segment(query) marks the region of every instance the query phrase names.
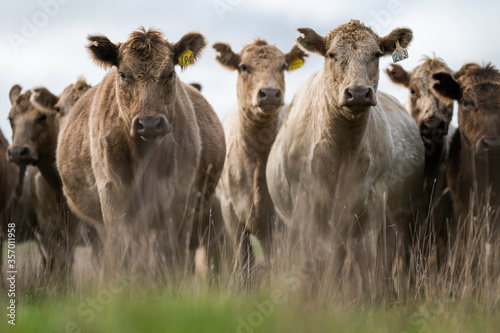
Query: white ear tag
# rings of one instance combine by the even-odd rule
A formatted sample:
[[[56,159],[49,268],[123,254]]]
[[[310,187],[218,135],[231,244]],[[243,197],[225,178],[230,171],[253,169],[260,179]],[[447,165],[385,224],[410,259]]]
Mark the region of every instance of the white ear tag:
[[[406,48],[402,48],[399,42],[399,40],[396,40],[396,48],[392,55],[393,61],[395,63],[406,59],[409,58],[408,50]]]

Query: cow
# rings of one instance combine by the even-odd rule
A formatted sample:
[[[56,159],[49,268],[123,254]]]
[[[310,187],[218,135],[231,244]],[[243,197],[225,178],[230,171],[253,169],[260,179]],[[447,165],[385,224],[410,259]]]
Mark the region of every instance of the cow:
[[[26,211],[25,215],[29,224],[33,230],[41,251],[46,275],[50,278],[66,277],[71,273],[74,247],[79,240],[80,222],[74,215],[69,213],[62,191],[62,185],[55,162],[56,145],[59,130],[57,113],[54,107],[58,101],[58,97],[54,95],[47,89],[42,87],[22,92],[22,88],[18,85],[14,85],[9,94],[12,106],[9,115],[9,119],[12,129],[12,142],[7,151],[7,155],[10,162],[26,169],[21,199],[20,200]]]
[[[377,91],[380,58],[396,50],[396,40],[404,48],[412,41],[412,30],[398,27],[384,37],[380,37],[370,28],[355,19],[333,30],[324,37],[309,28],[297,29],[304,35],[296,40],[307,51],[319,54],[325,58],[323,68],[313,74],[298,89],[284,123],[278,134],[269,156],[266,173],[270,195],[280,216],[288,226],[299,229],[309,247],[316,236],[321,244],[329,244],[334,275],[342,279],[348,299],[356,299],[368,291],[377,294],[383,278],[382,274],[389,274],[398,248],[404,246],[409,219],[402,216],[394,222],[388,218],[410,211],[411,201],[421,188],[424,164],[424,148],[414,121],[401,104],[393,97]]]
[[[453,114],[453,102],[443,101],[438,98],[432,87],[434,82],[432,75],[439,72],[454,73],[442,59],[436,58],[424,57],[423,62],[409,72],[399,65],[393,64],[385,71],[393,82],[409,89],[409,112],[417,124],[425,149],[425,167],[422,194],[417,203],[419,219],[426,223],[418,223],[418,236],[413,237],[419,240],[419,250],[425,250],[429,248],[427,242],[437,240],[437,253],[438,257],[432,256],[433,267],[444,258],[444,251],[446,247],[448,230],[447,222],[452,216],[452,205],[446,181],[446,163],[448,155],[449,143],[454,128],[450,124]]]
[[[486,253],[491,255],[491,244],[499,240],[494,236],[498,233],[500,220],[500,175],[495,171],[500,165],[500,72],[491,64],[480,66],[471,62],[463,66],[454,76],[446,72],[435,73],[433,77],[436,81],[433,87],[438,96],[446,102],[458,101],[458,128],[453,135],[446,170],[446,176],[453,204],[455,221],[466,222],[465,229],[480,233],[486,231],[485,237],[487,249]]]
[[[187,33],[176,43],[169,43],[158,30],[141,28],[130,34],[127,42],[115,44],[103,35],[90,35],[88,49],[94,61],[100,66],[110,70],[99,84],[91,88],[75,105],[62,128],[57,149],[57,165],[60,172],[64,191],[71,209],[77,214],[96,225],[104,226],[109,240],[109,258],[123,269],[140,270],[139,264],[152,260],[154,267],[176,267],[175,263],[186,262],[188,249],[196,248],[202,240],[206,239],[207,223],[202,217],[207,213],[221,173],[225,158],[224,136],[221,123],[210,105],[195,88],[180,81],[176,69],[177,64],[183,68],[190,62],[195,62],[206,44],[204,36],[195,32]]]
[[[217,43],[212,46],[218,53],[216,60],[224,67],[238,72],[237,89],[237,104],[230,110],[223,123],[227,150],[225,165],[217,192],[220,199],[224,222],[229,234],[233,237],[234,249],[239,243],[241,258],[235,262],[243,265],[245,271],[249,271],[254,257],[249,237],[251,233],[261,242],[266,256],[270,255],[272,232],[272,219],[275,214],[274,207],[267,188],[265,173],[269,152],[284,118],[285,110],[284,100],[285,86],[285,73],[292,62],[298,59],[303,62],[306,54],[295,45],[286,55],[276,47],[261,39],[257,39],[247,45],[238,53],[233,52],[229,44]]]
[[[7,149],[9,144],[2,131],[0,129],[0,194],[1,192],[0,201],[0,225],[3,226],[9,206],[10,206],[11,202],[15,195],[15,191],[19,174],[19,169],[14,165],[8,162],[7,155]]]
[[[59,115],[58,117],[59,121],[59,128],[61,128],[64,121],[68,115],[69,112],[81,97],[85,93],[91,88],[91,85],[87,83],[85,78],[82,76],[79,77],[75,83],[68,85],[58,97],[58,100],[54,107],[54,108]]]

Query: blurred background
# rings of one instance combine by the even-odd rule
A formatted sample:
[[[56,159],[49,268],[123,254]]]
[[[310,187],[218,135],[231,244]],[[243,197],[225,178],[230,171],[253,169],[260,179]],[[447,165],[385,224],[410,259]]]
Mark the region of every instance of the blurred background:
[[[444,59],[453,70],[458,70],[464,62],[492,63],[500,66],[500,45],[498,35],[500,28],[500,2],[484,0],[469,1],[389,0],[376,1],[360,0],[341,1],[253,0],[157,1],[149,0],[136,1],[58,0],[2,0],[0,20],[0,127],[10,142],[11,130],[7,117],[11,106],[8,96],[11,86],[19,83],[25,90],[44,85],[56,95],[82,74],[92,86],[99,83],[106,72],[92,62],[85,48],[87,34],[102,33],[115,43],[125,41],[129,33],[141,26],[159,28],[170,42],[176,42],[188,31],[197,30],[205,35],[209,43],[200,60],[180,73],[181,80],[188,83],[197,82],[202,85],[202,92],[222,119],[236,101],[236,73],[222,68],[215,60],[215,53],[211,46],[214,42],[228,42],[236,53],[258,35],[287,53],[299,35],[296,28],[309,26],[322,36],[353,17],[372,27],[381,37],[397,27],[410,27],[415,34],[409,49],[410,58],[400,63],[407,71],[418,65],[424,55],[435,55]],[[299,85],[311,74],[321,68],[324,59],[312,53],[302,68],[287,73],[285,100],[290,102]],[[383,71],[393,60],[388,56],[381,60],[379,89],[394,95],[405,105],[408,98],[408,91],[391,83]]]

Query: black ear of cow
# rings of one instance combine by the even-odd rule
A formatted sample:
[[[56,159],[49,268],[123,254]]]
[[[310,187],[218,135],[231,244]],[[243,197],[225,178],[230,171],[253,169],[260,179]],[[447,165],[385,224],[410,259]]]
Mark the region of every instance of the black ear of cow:
[[[48,89],[42,87],[33,89],[31,94],[30,101],[33,105],[45,112],[56,112],[55,106],[58,101],[58,97],[52,94]]]
[[[222,65],[227,68],[231,70],[237,70],[240,64],[240,59],[239,55],[233,52],[229,44],[225,43],[215,43],[213,46],[217,53],[216,60]]]
[[[113,43],[106,37],[102,35],[92,35],[88,36],[89,44],[87,47],[94,61],[100,66],[104,68],[108,68],[114,66],[118,66],[118,54],[119,46]]]
[[[297,37],[297,41],[302,47],[308,51],[321,54],[322,56],[326,56],[326,43],[324,37],[323,37],[316,33],[313,29],[309,28],[299,28],[298,31],[304,35],[303,37]]]
[[[453,77],[450,73],[442,72],[433,74],[432,78],[438,82],[434,83],[433,88],[437,94],[440,98],[447,102],[451,102],[455,100],[459,100],[461,97],[461,90],[460,85]]]
[[[409,73],[402,67],[400,65],[394,64],[390,64],[391,67],[386,69],[385,71],[387,75],[388,75],[392,82],[399,84],[405,87],[409,87],[409,83],[410,77]]]
[[[196,60],[201,54],[206,45],[205,37],[201,34],[196,32],[191,32],[184,35],[174,46],[174,64],[178,64],[178,58],[188,47],[193,53],[193,59]],[[181,65],[182,69],[186,66]]]
[[[21,86],[16,84],[11,89],[9,93],[9,97],[12,105],[14,105],[18,98],[21,94],[22,88]]]

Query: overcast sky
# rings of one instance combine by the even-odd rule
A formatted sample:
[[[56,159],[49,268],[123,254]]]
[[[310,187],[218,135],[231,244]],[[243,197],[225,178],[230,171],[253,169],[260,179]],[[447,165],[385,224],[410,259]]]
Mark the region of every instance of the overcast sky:
[[[44,85],[56,95],[82,75],[93,85],[98,84],[106,72],[93,63],[85,49],[87,34],[102,33],[115,42],[125,41],[129,33],[141,26],[155,27],[163,31],[168,41],[175,42],[186,32],[196,30],[202,32],[210,42],[197,65],[189,67],[179,75],[184,82],[201,82],[204,95],[222,119],[236,100],[236,74],[221,67],[215,60],[215,53],[211,47],[214,42],[222,41],[230,43],[235,52],[258,35],[287,53],[299,35],[296,28],[309,26],[322,35],[353,18],[371,26],[381,37],[397,27],[410,27],[415,36],[409,48],[410,58],[400,64],[408,71],[418,64],[423,56],[435,54],[444,59],[452,69],[458,70],[463,63],[471,61],[500,65],[500,46],[498,35],[500,28],[500,2],[484,0],[469,1],[385,0],[379,1],[357,0],[340,1],[252,0],[156,1],[36,0],[2,0],[0,16],[0,127],[10,142],[11,130],[7,118],[11,106],[8,97],[11,86],[18,83],[26,89]],[[286,101],[290,101],[301,82],[322,66],[322,57],[312,54],[301,69],[286,74]],[[403,104],[407,102],[407,91],[390,83],[384,72],[380,74],[379,90],[394,94]],[[393,61],[386,56],[380,63],[381,72]]]

